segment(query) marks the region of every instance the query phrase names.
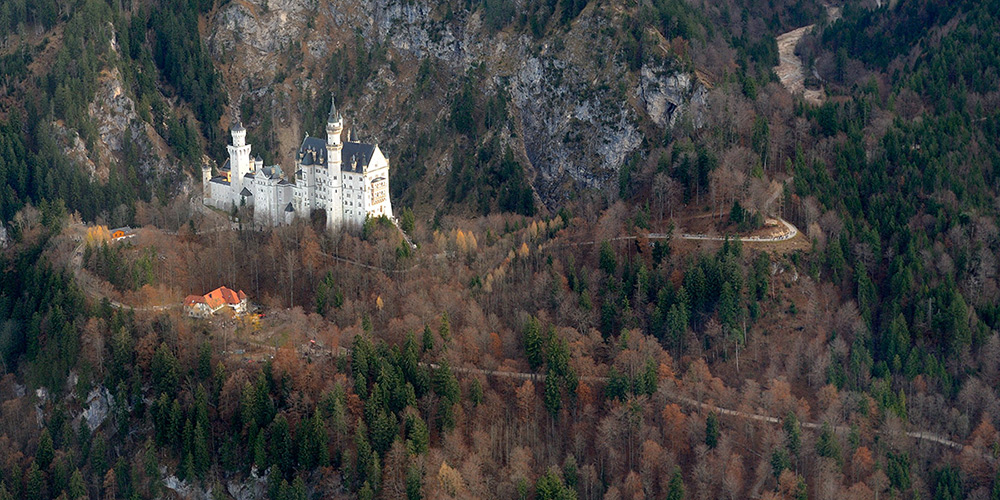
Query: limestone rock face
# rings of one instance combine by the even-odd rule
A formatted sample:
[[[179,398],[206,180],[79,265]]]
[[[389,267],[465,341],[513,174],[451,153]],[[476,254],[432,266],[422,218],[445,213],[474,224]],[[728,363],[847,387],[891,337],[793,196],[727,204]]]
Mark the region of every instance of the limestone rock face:
[[[98,386],[91,390],[85,403],[86,407],[82,414],[82,418],[91,431],[95,430],[105,421],[109,414],[111,407],[114,403],[114,399],[106,387],[102,386]]]
[[[133,121],[138,119],[133,100],[126,95],[122,87],[121,76],[118,69],[114,68],[111,72],[104,74],[99,80],[99,86],[96,99],[89,104],[89,113],[96,121],[101,142],[108,150],[121,152],[126,133]]]
[[[154,128],[137,114],[135,103],[122,82],[122,75],[116,66],[98,75],[96,92],[87,109],[91,122],[95,125],[97,136],[93,144],[87,144],[77,131],[69,128],[61,121],[53,122],[52,127],[57,141],[62,147],[64,154],[87,171],[94,182],[107,182],[111,167],[126,158],[134,163],[137,173],[152,177],[169,174],[176,170],[169,160],[169,149],[165,141]],[[188,184],[181,184],[183,189]]]
[[[699,126],[702,122],[699,106],[703,108],[706,102],[707,89],[686,73],[673,71],[660,67],[652,67],[645,65],[641,68],[639,87],[637,91],[644,110],[657,125],[664,128],[673,127],[676,123],[678,118],[691,108],[695,112],[691,117]]]
[[[537,172],[536,187],[543,199],[552,200],[564,197],[579,187],[600,188],[615,177],[626,157],[640,144],[642,136],[637,127],[634,110],[620,104],[627,97],[616,93],[616,88],[594,88],[588,84],[586,74],[562,60],[554,58],[532,58],[525,61],[513,80],[511,92],[521,118],[524,146],[528,157]]]
[[[199,485],[181,480],[173,475],[171,475],[164,478],[162,482],[163,486],[176,494],[179,498],[183,498],[197,500],[212,500],[213,496],[211,486],[208,490],[202,489]],[[161,468],[161,474],[165,470]]]
[[[303,115],[310,112],[302,103],[319,97],[333,52],[343,49],[351,55],[359,43],[369,48],[379,44],[394,68],[415,68],[428,58],[448,73],[438,83],[450,93],[460,86],[461,78],[471,70],[483,73],[486,94],[506,93],[513,127],[502,131],[491,131],[529,163],[527,173],[542,201],[555,205],[581,188],[602,189],[615,182],[619,169],[642,146],[645,130],[672,128],[686,112],[698,127],[707,89],[691,75],[665,66],[644,66],[639,72],[627,70],[616,51],[616,8],[591,4],[565,29],[554,30],[540,40],[511,28],[495,31],[486,26],[482,9],[450,11],[429,0],[248,0],[227,3],[211,18],[206,43],[222,69],[233,104],[247,97],[271,106],[282,157],[294,151],[304,132],[296,129]],[[355,101],[346,104],[359,131],[377,136],[391,155],[407,146],[397,142],[412,125],[401,117],[410,105],[404,97],[415,90],[412,74],[379,67]],[[437,120],[447,120],[449,97],[442,95]],[[448,169],[427,165],[432,175]]]

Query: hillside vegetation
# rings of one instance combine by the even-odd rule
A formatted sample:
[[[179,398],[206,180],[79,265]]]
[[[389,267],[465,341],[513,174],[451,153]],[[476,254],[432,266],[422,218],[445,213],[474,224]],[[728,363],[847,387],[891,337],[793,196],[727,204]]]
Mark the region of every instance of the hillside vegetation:
[[[642,3],[569,0],[430,2],[11,0],[0,5],[0,218],[11,240],[0,253],[0,499],[99,498],[588,498],[955,498],[1000,499],[1000,297],[998,28],[999,2],[907,1],[879,8],[848,1],[833,22],[819,2],[656,0]],[[213,211],[197,208],[201,162],[221,159],[231,119],[239,115],[257,152],[285,167],[304,133],[321,133],[332,95],[361,139],[377,139],[392,163],[392,195],[401,228],[376,218],[357,231],[326,232],[318,219],[260,230]],[[771,71],[777,63],[776,35],[815,22],[796,50],[829,98],[817,107],[788,92]],[[179,300],[223,285],[246,292],[264,315],[196,320],[184,316]],[[142,226],[127,242],[89,243],[83,236],[92,224]],[[799,234],[788,241],[738,238],[793,224]]]

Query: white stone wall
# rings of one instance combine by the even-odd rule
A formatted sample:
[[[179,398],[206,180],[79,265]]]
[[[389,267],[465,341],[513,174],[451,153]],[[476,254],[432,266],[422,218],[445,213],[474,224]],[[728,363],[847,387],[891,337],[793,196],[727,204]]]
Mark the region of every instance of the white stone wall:
[[[230,185],[206,182],[204,204],[228,211],[235,204],[239,208],[243,187],[247,188],[254,195],[247,198],[247,205],[253,205],[257,224],[272,225],[289,222],[291,217],[307,217],[312,210],[326,210],[328,229],[337,229],[344,225],[361,226],[368,215],[393,217],[389,191],[389,168],[388,161],[376,144],[367,169],[363,173],[343,171],[341,161],[343,143],[339,142],[342,122],[328,126],[327,166],[313,165],[302,165],[300,158],[296,163],[296,172],[302,170],[302,176],[295,175],[294,183],[279,184],[279,179],[270,179],[263,174],[262,162],[251,161],[251,145],[245,143],[245,130],[232,130],[233,144],[228,147],[230,158]],[[285,208],[291,202],[294,211],[292,215],[285,212]],[[244,180],[244,174],[254,172],[254,177]]]

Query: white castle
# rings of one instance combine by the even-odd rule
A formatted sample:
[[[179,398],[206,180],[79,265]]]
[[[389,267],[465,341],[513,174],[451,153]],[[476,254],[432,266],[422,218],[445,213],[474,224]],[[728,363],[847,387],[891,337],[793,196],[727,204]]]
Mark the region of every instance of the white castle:
[[[347,142],[342,142],[343,119],[332,100],[326,128],[327,140],[306,135],[297,153],[294,179],[288,180],[278,165],[265,166],[259,155],[251,161],[251,145],[246,143],[246,130],[238,120],[232,130],[232,145],[228,146],[229,158],[219,170],[219,175],[212,178],[210,166],[203,167],[204,204],[228,211],[245,205],[254,207],[254,222],[261,225],[289,224],[295,217],[308,217],[313,210],[325,210],[328,229],[362,225],[367,217],[393,217],[389,194],[389,163],[377,145],[358,142],[354,133]]]

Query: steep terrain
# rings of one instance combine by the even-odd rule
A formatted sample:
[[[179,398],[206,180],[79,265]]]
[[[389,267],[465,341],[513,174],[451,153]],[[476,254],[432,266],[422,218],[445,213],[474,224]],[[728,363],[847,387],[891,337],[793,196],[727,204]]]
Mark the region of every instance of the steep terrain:
[[[572,0],[367,1],[239,0],[6,0],[0,11],[0,218],[9,234],[0,262],[0,499],[101,498],[586,498],[845,498],[1000,498],[1000,264],[1000,144],[1000,0],[913,0],[872,9],[869,1],[848,1],[838,21],[825,22],[820,2],[805,0],[651,0],[633,3]],[[241,118],[258,153],[285,166],[302,135],[321,133],[332,95],[361,139],[379,141],[390,156],[399,226],[373,219],[360,231],[329,232],[317,218],[274,228],[255,228],[198,204],[196,172],[202,161],[221,161],[231,120]],[[245,291],[263,315],[185,317],[181,299],[222,285]],[[773,72],[801,32],[794,61],[819,77],[829,98],[817,105],[789,91]],[[97,224],[141,226],[132,238],[109,243]]]
[[[498,135],[501,145],[511,147],[528,168],[542,200],[554,206],[582,188],[600,189],[608,187],[630,155],[643,149],[642,144],[672,127],[682,115],[700,123],[707,89],[661,45],[639,71],[630,72],[616,50],[615,29],[626,17],[618,6],[591,4],[566,26],[539,38],[511,26],[497,31],[485,25],[482,10],[445,12],[437,2],[372,1],[320,2],[313,0],[249,0],[229,3],[209,17],[207,30],[212,53],[223,69],[231,102],[253,99],[258,126],[262,115],[269,115],[278,140],[274,160],[288,163],[304,132],[321,133],[315,120],[309,120],[333,93],[348,116],[348,126],[357,128],[362,138],[378,137],[399,170],[426,169],[430,177],[416,180],[438,187],[454,161],[447,141],[431,145],[432,153],[418,159],[427,165],[414,166],[402,153],[424,133],[450,118],[448,111],[465,78],[475,78],[477,94],[505,96],[509,101],[507,125],[486,133]],[[329,80],[329,67],[337,51],[352,53],[381,52],[368,68],[352,68],[372,74],[357,91]],[[312,124],[313,130],[300,130],[301,122]]]

